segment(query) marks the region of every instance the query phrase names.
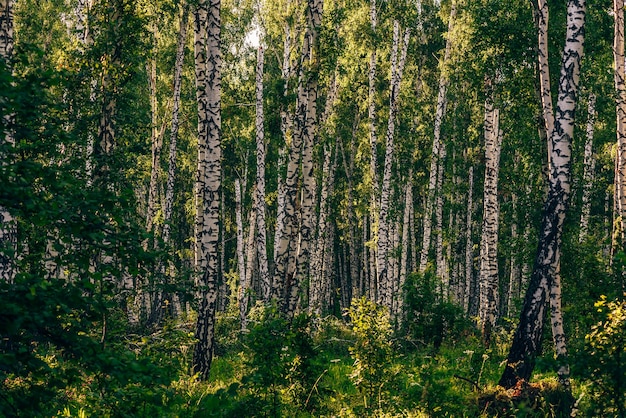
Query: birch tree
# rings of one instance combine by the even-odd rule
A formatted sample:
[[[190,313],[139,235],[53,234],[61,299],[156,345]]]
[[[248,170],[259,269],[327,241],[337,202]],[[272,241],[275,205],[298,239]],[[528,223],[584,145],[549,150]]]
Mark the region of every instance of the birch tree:
[[[588,103],[586,133],[586,138],[584,152],[583,185],[580,223],[579,242],[582,242],[588,234],[589,220],[591,209],[591,194],[595,169],[595,158],[593,152],[593,146],[594,128],[596,116],[596,95],[591,93],[588,98]]]
[[[16,222],[10,212],[5,208],[0,206],[0,281],[7,282],[11,282],[15,274],[14,257],[17,250],[17,237]],[[7,70],[11,69],[11,60],[13,56],[14,42],[13,5],[13,0],[0,0],[0,59]],[[13,146],[14,140],[11,130],[11,115],[4,115],[2,122],[3,128],[0,134],[0,149]],[[0,150],[0,165],[4,165],[7,163],[5,155]]]
[[[452,41],[451,35],[456,14],[456,2],[452,0],[448,26],[445,50],[442,65],[442,71],[440,76],[434,124],[433,141],[431,156],[429,175],[428,192],[425,204],[423,224],[423,234],[421,251],[420,256],[419,271],[423,273],[426,269],[428,261],[428,255],[430,251],[432,234],[432,218],[435,202],[435,194],[439,168],[442,168],[441,161],[442,160],[441,153],[442,149],[441,138],[441,129],[446,108],[447,102],[446,96],[447,92],[448,80],[443,70],[443,67],[449,62],[450,58]]]
[[[265,216],[266,210],[265,195],[265,148],[263,100],[263,77],[264,51],[262,46],[259,46],[257,53],[256,82],[256,120],[255,124],[256,132],[256,159],[257,165],[256,178],[255,201],[257,237],[257,245],[258,259],[261,290],[261,296],[265,301],[269,300],[271,291],[271,280],[268,265]]]
[[[386,144],[384,168],[380,201],[379,223],[377,247],[377,267],[378,301],[391,309],[391,284],[388,276],[389,230],[388,214],[391,195],[391,183],[392,167],[394,163],[394,148],[395,120],[397,116],[399,91],[405,63],[410,35],[410,30],[406,28],[403,39],[400,36],[400,27],[397,19],[394,23],[394,30],[392,54],[389,116],[386,134]],[[402,42],[399,56],[400,41]]]
[[[483,344],[488,347],[491,341],[491,333],[496,321],[498,312],[499,292],[498,255],[497,249],[498,243],[499,215],[498,186],[498,179],[502,138],[502,133],[499,126],[500,112],[493,102],[493,87],[490,79],[487,84],[488,95],[485,105],[484,132],[485,138],[485,179],[484,186],[482,234],[480,252],[480,291],[479,314]]]
[[[614,42],[613,46],[614,56],[614,78],[616,94],[616,102],[617,124],[616,128],[617,140],[616,172],[615,189],[615,199],[617,211],[616,215],[618,228],[614,233],[619,234],[619,239],[617,243],[617,251],[624,251],[626,240],[626,77],[626,69],[624,47],[624,0],[614,0]]]
[[[551,159],[548,195],[543,209],[539,243],[535,263],[521,311],[519,324],[515,332],[502,377],[499,384],[506,388],[511,388],[520,380],[529,380],[535,365],[535,361],[540,352],[546,300],[549,292],[559,288],[554,282],[558,275],[560,250],[564,223],[571,190],[571,143],[573,136],[575,111],[584,39],[585,19],[585,0],[569,0],[567,4],[567,26],[565,46],[563,52],[559,82],[558,97],[554,130],[550,133],[551,149]],[[568,369],[562,366],[558,371],[560,383],[568,383]],[[556,344],[564,344],[563,336],[554,336]]]
[[[193,368],[204,379],[208,379],[213,353],[216,302],[218,290],[219,260],[221,168],[221,60],[220,43],[221,37],[220,0],[201,0],[196,7],[194,17],[194,44],[196,83],[198,110],[198,168],[196,192],[197,215],[196,226],[196,266],[201,274],[197,281],[198,295],[198,315],[195,336],[198,341],[195,347],[193,358]]]

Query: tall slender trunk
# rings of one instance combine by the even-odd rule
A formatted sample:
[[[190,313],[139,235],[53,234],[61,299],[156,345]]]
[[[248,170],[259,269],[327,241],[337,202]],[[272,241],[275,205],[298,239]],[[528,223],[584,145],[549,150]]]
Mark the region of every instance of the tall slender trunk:
[[[436,274],[440,282],[440,295],[446,297],[445,293],[447,292],[447,284],[445,266],[443,252],[443,208],[444,204],[443,187],[444,170],[443,166],[446,155],[446,149],[442,144],[439,152],[436,181],[436,190],[438,190],[435,200],[435,205],[434,209],[435,215],[435,233],[436,239],[435,258]]]
[[[17,254],[17,231],[16,220],[7,208],[0,206],[0,282],[12,282],[16,272],[14,261]],[[13,57],[14,41],[13,8],[14,0],[0,0],[0,59],[9,71],[12,68],[11,61]],[[11,126],[12,115],[4,115],[2,123],[4,128],[0,133],[0,145],[13,146],[15,141]],[[0,154],[0,165],[4,165],[8,163],[7,156]]]
[[[176,58],[175,62],[173,86],[173,100],[168,160],[169,164],[166,185],[163,216],[164,222],[162,233],[162,238],[165,245],[169,242],[171,227],[171,219],[173,210],[174,192],[174,184],[176,172],[177,145],[179,126],[180,101],[182,82],[182,73],[187,32],[189,12],[189,5],[185,2],[183,6],[177,43]]]
[[[176,172],[177,145],[179,126],[180,101],[182,82],[182,71],[187,33],[189,13],[189,5],[183,1],[177,45],[174,73],[173,86],[173,99],[168,159],[168,169],[164,202],[163,217],[162,239],[165,246],[169,243],[171,227],[171,220],[173,211],[174,193],[174,184]],[[182,312],[182,307],[177,291],[172,292],[173,315],[176,317]],[[168,276],[171,274],[173,267],[171,264],[168,268]]]
[[[617,123],[616,130],[617,136],[616,177],[615,198],[619,228],[613,233],[619,233],[619,239],[617,245],[617,251],[624,251],[626,242],[626,79],[625,81],[626,72],[624,48],[624,0],[614,0],[614,16],[615,20],[614,29],[614,46],[613,44],[615,70],[614,71],[614,78],[616,94],[616,101]]]
[[[469,309],[471,296],[470,294],[472,286],[473,268],[474,263],[473,256],[473,242],[472,238],[473,222],[473,197],[474,175],[474,167],[470,165],[468,172],[468,193],[467,202],[466,225],[466,235],[465,258],[465,276],[463,306],[465,312],[469,314]]]
[[[250,211],[248,226],[249,225],[248,235],[245,246],[246,250],[246,256],[245,275],[240,278],[239,295],[238,299],[241,327],[244,331],[247,327],[247,317],[251,293],[254,288],[253,283],[253,276],[257,253],[255,243],[256,219],[257,213],[254,209]]]
[[[218,294],[219,272],[221,172],[221,61],[220,43],[221,35],[220,0],[201,0],[196,7],[194,27],[195,39],[194,43],[198,108],[198,167],[197,190],[197,267],[201,273],[197,285],[199,292],[198,315],[195,334],[197,341],[193,357],[193,368],[204,379],[208,379],[213,353],[216,303]]]
[[[283,304],[283,311],[287,317],[293,317],[299,297],[300,285],[307,272],[314,227],[314,206],[316,189],[314,176],[312,152],[316,127],[317,109],[317,72],[313,69],[319,65],[318,37],[323,10],[323,0],[309,0],[307,10],[307,29],[303,40],[296,106],[295,131],[291,146],[285,186],[285,234],[280,235],[281,240],[276,257],[275,287]],[[299,179],[300,153],[301,150],[302,200],[300,209],[301,221],[299,231],[297,225],[296,199],[298,194],[297,183]],[[298,231],[300,236],[299,249],[296,242]],[[293,272],[288,269],[291,265],[295,266]]]
[[[158,188],[158,180],[160,169],[160,159],[162,147],[162,135],[159,135],[157,127],[157,115],[158,111],[157,92],[157,78],[156,57],[158,40],[158,36],[156,24],[153,24],[152,30],[153,46],[147,67],[150,96],[151,128],[151,171],[148,195],[148,204],[146,218],[146,231],[152,231],[155,217],[157,212]]]
[[[509,282],[507,295],[506,312],[507,317],[511,317],[514,312],[513,307],[515,299],[519,296],[520,263],[518,239],[518,231],[517,212],[518,200],[517,196],[514,192],[511,197],[512,211],[511,235],[510,256],[510,263]]]
[[[506,388],[511,388],[521,379],[528,381],[534,368],[536,358],[541,352],[541,341],[545,312],[545,304],[548,292],[554,293],[561,288],[556,281],[558,275],[560,250],[564,223],[571,190],[571,144],[574,128],[574,114],[578,92],[580,65],[583,53],[585,14],[585,0],[569,0],[567,6],[567,29],[565,46],[563,53],[556,114],[555,127],[550,136],[552,148],[548,196],[544,206],[542,217],[541,232],[535,264],[526,295],[520,318],[507,359],[507,363],[499,384]],[[563,335],[554,335],[555,344],[562,367],[558,369],[559,381],[566,387],[569,383],[567,367],[562,361],[565,340]]]
[[[589,222],[591,207],[591,196],[595,167],[595,158],[593,154],[593,144],[594,128],[596,116],[596,94],[590,93],[588,100],[588,117],[586,129],[586,138],[584,154],[584,161],[583,184],[580,225],[579,242],[582,242],[588,234]]]
[[[423,221],[423,230],[422,247],[420,255],[419,271],[423,273],[426,269],[431,245],[432,223],[433,210],[435,202],[436,185],[439,171],[442,147],[441,142],[441,128],[447,104],[446,96],[448,81],[446,77],[444,69],[442,67],[440,77],[434,125],[434,131],[429,176],[428,190]],[[456,2],[452,0],[448,26],[448,32],[443,61],[444,67],[450,59],[452,39],[451,37],[454,21],[456,14]]]
[[[394,38],[393,42],[391,76],[389,117],[386,135],[386,147],[384,169],[380,202],[380,206],[377,249],[378,301],[391,309],[391,292],[388,274],[389,233],[388,216],[391,193],[391,178],[394,161],[394,148],[395,120],[397,116],[399,92],[409,43],[410,29],[406,28],[402,45],[402,49],[398,58],[398,50],[401,40],[399,22],[394,20]]]
[[[271,278],[269,272],[267,253],[266,226],[265,219],[266,206],[265,199],[265,150],[264,127],[263,94],[263,76],[264,50],[259,46],[257,54],[256,83],[256,143],[257,161],[256,183],[255,200],[257,227],[257,246],[261,293],[263,300],[269,300],[271,291]]]
[[[244,288],[243,284],[245,280],[246,276],[245,251],[246,244],[244,240],[243,217],[241,183],[238,177],[235,181],[235,197],[236,237],[237,270],[239,275],[240,289]]]
[[[359,126],[360,116],[357,111],[353,124],[351,139],[349,160],[344,150],[343,143],[339,137],[337,141],[338,153],[337,158],[341,157],[347,181],[347,201],[346,199],[349,226],[348,227],[350,251],[349,253],[350,259],[350,277],[352,281],[352,294],[353,298],[359,298],[363,293],[364,289],[363,282],[363,278],[367,276],[367,262],[363,262],[358,256],[356,231],[357,227],[357,223],[353,201],[353,184],[352,182],[354,162],[354,145],[358,127]],[[366,225],[362,228],[366,231]]]
[[[402,323],[404,318],[404,313],[403,309],[404,305],[404,288],[407,276],[408,266],[408,259],[410,239],[409,238],[411,228],[410,224],[411,214],[413,211],[413,200],[412,181],[413,173],[412,168],[410,168],[407,181],[405,185],[405,202],[402,227],[401,250],[400,267],[396,305],[395,315],[399,323]]]
[[[493,92],[489,92],[485,105],[485,120],[484,124],[485,146],[485,157],[486,165],[485,169],[483,221],[480,256],[481,260],[480,269],[480,294],[479,313],[483,343],[486,347],[490,346],[492,329],[495,325],[498,314],[499,289],[498,258],[497,248],[498,242],[499,216],[498,181],[502,135],[499,125],[499,109],[493,104]],[[487,87],[488,91],[493,88],[489,82]]]
[[[368,113],[370,145],[370,174],[372,185],[372,191],[371,210],[372,214],[377,214],[377,203],[380,187],[378,175],[377,150],[378,139],[377,138],[376,107],[375,103],[376,99],[376,80],[377,54],[376,43],[374,40],[370,54],[370,59],[368,75]],[[370,21],[372,33],[376,37],[376,32],[378,19],[377,14],[376,0],[370,0]]]

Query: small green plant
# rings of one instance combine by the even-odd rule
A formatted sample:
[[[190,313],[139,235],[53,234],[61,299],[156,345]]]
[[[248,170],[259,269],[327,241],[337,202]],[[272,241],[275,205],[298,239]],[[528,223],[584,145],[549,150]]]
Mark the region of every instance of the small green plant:
[[[410,273],[405,285],[405,297],[406,317],[401,331],[409,341],[420,343],[425,346],[431,344],[436,350],[440,347],[445,339],[459,337],[462,333],[470,328],[468,321],[464,319],[463,312],[461,308],[443,298],[440,290],[441,282],[430,269],[423,273]]]
[[[383,387],[389,380],[389,367],[393,358],[393,353],[391,341],[392,330],[388,310],[372,301],[361,297],[353,302],[349,312],[356,338],[354,345],[350,348],[350,352],[355,361],[353,373],[349,375],[363,395],[366,409],[368,408],[368,399],[372,399],[376,396],[379,401],[379,406],[382,401]]]
[[[248,334],[244,338],[246,363],[251,373],[241,381],[250,390],[253,397],[260,403],[258,412],[276,416],[280,416],[282,407],[287,404],[297,408],[304,408],[311,388],[318,375],[311,361],[315,353],[309,331],[310,318],[305,315],[298,315],[290,321],[281,314],[274,303],[273,305],[258,305],[250,314],[250,325]]]
[[[626,416],[626,300],[620,300],[608,301],[605,295],[595,305],[601,316],[601,320],[591,328],[591,332],[585,338],[590,356],[589,363],[592,368],[591,373],[593,384],[591,388],[591,403],[590,407],[597,416],[613,416],[622,418]]]

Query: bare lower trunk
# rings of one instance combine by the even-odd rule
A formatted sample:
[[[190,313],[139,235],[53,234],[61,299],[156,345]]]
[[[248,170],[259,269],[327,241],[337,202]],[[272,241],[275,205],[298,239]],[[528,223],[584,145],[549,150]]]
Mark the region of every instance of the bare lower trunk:
[[[485,170],[483,223],[480,256],[481,260],[480,269],[480,294],[479,313],[483,343],[486,347],[490,347],[492,330],[495,325],[498,314],[499,289],[498,256],[497,248],[498,244],[499,214],[498,187],[498,179],[500,155],[502,140],[502,135],[499,125],[499,109],[495,107],[491,97],[485,104],[485,157],[486,165]]]
[[[595,106],[596,100],[595,94],[591,93],[588,99],[588,117],[586,131],[586,138],[584,156],[583,190],[582,197],[580,225],[579,242],[582,242],[588,234],[589,220],[591,209],[591,196],[595,167],[595,158],[593,154],[593,141],[596,112]]]
[[[219,271],[221,177],[221,62],[220,41],[221,37],[220,0],[201,0],[196,7],[194,27],[195,37],[194,47],[195,53],[198,111],[198,148],[197,209],[197,267],[202,273],[197,283],[199,297],[198,306],[198,316],[195,333],[197,341],[193,357],[193,368],[204,380],[208,379],[213,355],[216,304],[218,295]]]
[[[257,156],[256,160],[257,164],[255,198],[255,205],[257,225],[257,247],[259,271],[259,277],[261,288],[261,296],[265,301],[269,300],[271,291],[271,278],[269,272],[267,253],[266,226],[265,217],[266,208],[265,197],[265,151],[264,126],[263,95],[263,74],[264,52],[263,48],[259,46],[257,56],[256,81],[256,148]]]
[[[410,221],[413,208],[412,179],[412,170],[410,168],[407,182],[405,186],[405,203],[402,227],[401,250],[400,267],[399,278],[396,295],[396,307],[395,314],[399,323],[403,322],[404,314],[403,308],[404,306],[404,288],[407,276],[409,247],[410,242],[409,238],[410,232]]]
[[[619,238],[616,247],[618,251],[624,251],[626,240],[626,124],[626,77],[624,47],[624,0],[614,0],[614,14],[615,18],[614,35],[614,61],[615,65],[614,78],[616,93],[616,103],[617,123],[616,128],[617,136],[616,177],[615,200],[617,208],[616,216],[619,218],[619,229],[613,233],[619,233]]]
[[[467,203],[466,226],[465,266],[465,277],[463,305],[464,311],[468,314],[470,305],[473,271],[473,242],[472,238],[473,220],[473,194],[474,172],[474,167],[470,165],[468,175],[468,192]]]
[[[394,159],[394,147],[395,121],[397,114],[399,92],[409,42],[410,30],[406,29],[399,57],[398,50],[401,40],[399,22],[394,20],[394,41],[392,54],[390,106],[388,123],[386,135],[386,147],[384,169],[380,202],[379,222],[377,248],[378,301],[391,309],[391,292],[388,274],[389,233],[388,214],[391,195],[391,178]]]

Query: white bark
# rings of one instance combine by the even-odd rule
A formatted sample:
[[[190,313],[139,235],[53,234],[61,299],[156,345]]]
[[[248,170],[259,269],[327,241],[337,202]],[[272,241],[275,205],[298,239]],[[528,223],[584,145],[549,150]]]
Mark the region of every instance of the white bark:
[[[404,317],[404,313],[403,309],[404,305],[404,288],[407,276],[409,247],[410,241],[409,237],[411,229],[410,221],[413,210],[413,203],[412,180],[413,174],[412,169],[410,169],[405,187],[405,195],[404,210],[402,228],[401,248],[400,269],[399,276],[397,297],[396,302],[396,308],[395,313],[399,323],[403,322]]]
[[[0,206],[0,281],[7,282],[12,282],[16,272],[14,263],[17,252],[17,231],[16,220],[6,208]],[[4,61],[5,65],[10,69],[14,46],[13,5],[13,0],[0,0],[0,59]],[[5,126],[4,135],[0,139],[6,145],[13,146],[15,141],[13,134],[9,127],[12,117],[11,115],[5,115],[2,122]],[[6,156],[0,154],[0,165],[7,164]]]
[[[591,93],[588,99],[588,117],[586,129],[586,138],[584,154],[584,162],[583,183],[581,212],[580,225],[579,242],[582,242],[588,234],[589,220],[591,208],[591,195],[596,161],[593,152],[593,144],[594,128],[596,116],[596,107],[595,109],[596,98],[595,94]]]
[[[220,227],[221,174],[221,60],[220,43],[221,35],[220,0],[201,0],[196,7],[194,27],[195,39],[194,45],[195,55],[198,110],[198,167],[197,190],[197,267],[202,274],[197,283],[199,294],[198,316],[195,335],[198,341],[195,348],[193,359],[194,370],[199,373],[203,379],[208,379],[212,359],[215,322],[215,315],[218,287]]]
[[[407,27],[404,36],[400,55],[398,58],[398,50],[400,42],[400,30],[398,21],[394,21],[394,37],[392,57],[389,116],[386,137],[386,147],[384,169],[380,202],[379,222],[377,248],[378,301],[391,309],[391,289],[388,275],[389,231],[388,218],[389,204],[391,196],[391,178],[394,159],[394,145],[395,121],[397,114],[399,92],[409,43],[410,31]]]
[[[521,379],[528,381],[534,368],[535,359],[540,353],[540,344],[543,327],[545,303],[549,291],[551,300],[553,338],[560,367],[558,371],[559,382],[565,387],[569,387],[569,367],[564,361],[566,354],[565,337],[562,331],[562,323],[556,323],[560,317],[560,284],[559,280],[560,252],[564,223],[571,190],[571,146],[574,130],[574,114],[578,92],[580,65],[583,53],[585,17],[585,0],[569,0],[568,4],[566,40],[563,52],[556,114],[555,127],[550,136],[552,149],[550,169],[548,196],[543,210],[541,232],[537,256],[520,318],[520,322],[514,335],[505,370],[499,384],[506,388],[511,388]]]
[[[498,179],[500,155],[502,140],[502,135],[499,125],[499,109],[495,107],[491,97],[485,102],[485,122],[484,126],[485,142],[485,157],[486,165],[485,169],[483,222],[482,231],[480,260],[480,291],[479,314],[481,325],[483,342],[486,346],[490,345],[492,330],[495,325],[498,314],[499,293],[498,256],[497,248],[498,242],[499,214],[498,187]]]
[[[256,148],[257,156],[256,161],[257,165],[256,180],[255,202],[257,226],[257,247],[259,271],[261,290],[261,296],[265,301],[269,301],[271,290],[271,278],[269,272],[267,253],[266,228],[265,215],[266,210],[265,195],[265,151],[264,126],[263,95],[263,76],[264,50],[259,46],[257,56],[256,81]]]
[[[617,123],[616,129],[617,137],[617,150],[615,202],[616,202],[619,227],[619,234],[620,238],[617,244],[617,251],[624,251],[626,240],[626,130],[626,72],[624,48],[624,0],[614,0],[614,16],[615,20],[614,31],[614,46],[613,44],[615,70],[614,71],[614,78],[616,94],[616,101]]]
[[[426,269],[431,245],[432,223],[433,208],[435,201],[436,186],[440,164],[442,147],[441,142],[441,128],[447,104],[446,94],[448,81],[443,68],[440,77],[434,125],[434,131],[429,176],[428,191],[423,221],[423,230],[422,247],[420,255],[419,271],[423,273]],[[452,1],[450,15],[448,25],[448,34],[446,40],[446,44],[443,61],[444,67],[450,59],[452,41],[451,37],[456,11],[456,6],[455,1]]]
[[[470,294],[472,286],[474,260],[473,259],[473,243],[472,239],[473,221],[473,197],[474,175],[474,167],[470,165],[468,172],[468,192],[467,203],[466,226],[465,266],[465,276],[464,295],[462,304],[465,312],[469,314],[470,302],[471,297]]]

